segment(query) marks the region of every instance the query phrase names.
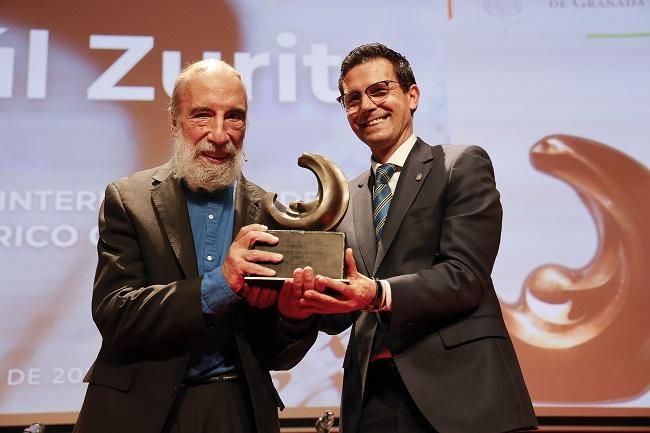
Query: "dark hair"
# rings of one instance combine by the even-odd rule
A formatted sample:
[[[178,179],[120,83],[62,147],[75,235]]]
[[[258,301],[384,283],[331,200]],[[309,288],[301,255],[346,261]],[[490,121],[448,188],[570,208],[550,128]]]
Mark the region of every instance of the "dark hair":
[[[342,83],[345,76],[352,68],[358,65],[377,58],[383,58],[391,62],[394,67],[397,79],[400,83],[400,86],[404,92],[408,91],[411,85],[416,84],[413,72],[407,59],[401,54],[380,43],[373,43],[359,46],[351,51],[342,61],[338,85],[339,91],[342,96],[343,90]]]

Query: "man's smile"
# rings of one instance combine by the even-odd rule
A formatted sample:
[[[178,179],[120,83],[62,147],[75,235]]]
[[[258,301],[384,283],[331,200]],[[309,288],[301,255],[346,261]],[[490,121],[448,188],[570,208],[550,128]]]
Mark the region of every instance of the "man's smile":
[[[200,156],[204,158],[210,162],[214,164],[219,164],[227,161],[231,159],[232,159],[233,155],[229,154],[230,153],[222,154],[204,151],[200,153]]]
[[[385,115],[385,116],[377,118],[375,118],[366,122],[361,123],[360,125],[362,128],[366,128],[372,126],[383,123],[389,116],[390,115]]]

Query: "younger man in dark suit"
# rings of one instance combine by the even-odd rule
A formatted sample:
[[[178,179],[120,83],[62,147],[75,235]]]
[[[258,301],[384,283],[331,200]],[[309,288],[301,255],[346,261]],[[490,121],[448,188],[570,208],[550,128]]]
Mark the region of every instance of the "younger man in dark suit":
[[[345,110],[351,129],[371,150],[371,170],[351,181],[349,210],[337,230],[346,233],[349,249],[345,250],[349,285],[313,274],[311,268],[297,269],[292,282],[293,291],[303,291],[302,298],[287,315],[302,319],[319,312],[319,328],[333,334],[353,326],[345,358],[341,417],[342,433],[450,432],[485,433],[514,431],[536,426],[536,419],[490,276],[500,241],[502,211],[490,159],[479,146],[429,145],[413,134],[413,115],[417,108],[420,92],[407,59],[380,43],[355,48],[342,62],[338,99]],[[323,293],[327,287],[339,292],[334,298]]]

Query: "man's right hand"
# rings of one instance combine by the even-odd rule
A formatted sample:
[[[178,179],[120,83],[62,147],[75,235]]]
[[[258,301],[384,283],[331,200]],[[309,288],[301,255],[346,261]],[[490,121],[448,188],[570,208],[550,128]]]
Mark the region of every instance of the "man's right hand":
[[[238,293],[245,285],[244,277],[250,275],[272,277],[277,273],[271,269],[258,264],[258,262],[267,262],[276,263],[280,262],[283,258],[281,254],[254,249],[252,248],[257,242],[274,245],[280,240],[275,236],[267,232],[269,227],[259,224],[251,224],[241,228],[232,244],[230,246],[223,264],[221,268],[225,279],[234,293]]]

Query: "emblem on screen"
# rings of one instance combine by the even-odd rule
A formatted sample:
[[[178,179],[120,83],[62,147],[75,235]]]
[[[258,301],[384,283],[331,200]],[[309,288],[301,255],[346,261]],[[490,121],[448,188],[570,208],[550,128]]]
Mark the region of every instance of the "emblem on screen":
[[[530,151],[531,164],[540,171],[564,181],[572,187],[591,215],[597,232],[597,247],[594,255],[585,266],[575,269],[555,263],[539,266],[529,274],[524,283],[521,297],[515,305],[503,305],[503,314],[509,330],[515,341],[522,366],[534,373],[526,376],[527,385],[538,401],[596,401],[632,398],[647,389],[650,355],[646,347],[650,332],[645,325],[650,296],[647,286],[650,276],[647,259],[650,255],[650,202],[647,198],[650,191],[650,173],[644,165],[612,147],[584,138],[565,135],[551,135],[537,142]],[[549,377],[554,378],[552,387],[548,381]],[[551,216],[555,210],[551,208],[547,210]],[[557,248],[567,247],[558,242]]]

